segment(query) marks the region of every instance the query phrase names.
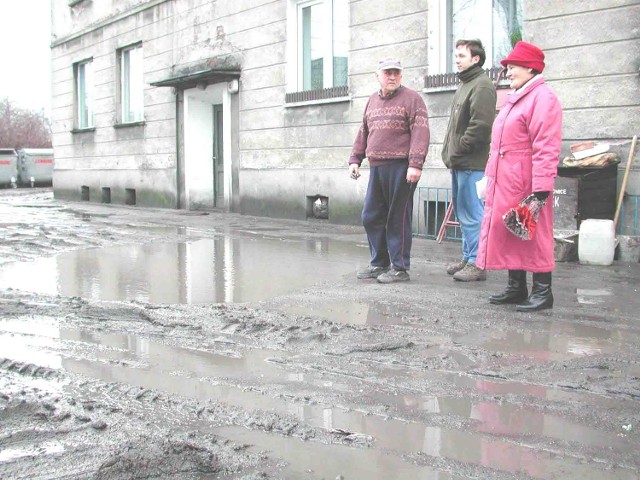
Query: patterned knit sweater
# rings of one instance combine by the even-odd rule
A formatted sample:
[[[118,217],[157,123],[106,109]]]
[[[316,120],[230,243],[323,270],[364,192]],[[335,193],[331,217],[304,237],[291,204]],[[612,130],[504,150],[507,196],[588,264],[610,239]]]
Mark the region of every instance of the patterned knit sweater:
[[[409,160],[409,166],[422,169],[429,146],[430,136],[426,106],[421,96],[416,92],[406,87],[402,86],[391,95],[383,98],[378,91],[371,95],[366,106],[363,120],[355,140],[349,162],[360,165],[365,156],[372,167],[383,165],[398,160]]]

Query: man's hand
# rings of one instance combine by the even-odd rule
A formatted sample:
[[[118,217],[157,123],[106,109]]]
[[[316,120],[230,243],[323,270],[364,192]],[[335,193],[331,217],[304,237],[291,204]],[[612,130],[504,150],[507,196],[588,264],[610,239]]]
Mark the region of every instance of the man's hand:
[[[353,163],[349,165],[349,167],[350,177],[355,180],[357,180],[360,176],[359,169],[359,165],[355,163]]]
[[[408,169],[406,178],[408,183],[417,183],[419,180],[421,176],[422,170],[414,167],[409,167]]]

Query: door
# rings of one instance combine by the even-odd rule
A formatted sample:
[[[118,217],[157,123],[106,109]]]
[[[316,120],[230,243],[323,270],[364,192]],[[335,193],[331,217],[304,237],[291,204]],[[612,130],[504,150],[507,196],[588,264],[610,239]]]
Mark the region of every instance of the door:
[[[224,189],[224,167],[223,144],[223,112],[222,105],[217,104],[213,106],[213,159],[212,157],[213,165],[214,207],[224,207],[224,198],[225,194]]]

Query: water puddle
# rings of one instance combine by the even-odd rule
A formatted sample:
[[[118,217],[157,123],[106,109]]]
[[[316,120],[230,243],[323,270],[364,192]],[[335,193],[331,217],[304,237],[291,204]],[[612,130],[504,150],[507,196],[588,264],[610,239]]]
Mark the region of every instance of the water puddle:
[[[287,352],[256,349],[236,349],[231,343],[223,342],[203,345],[219,352],[214,352],[176,347],[133,335],[99,333],[56,327],[57,321],[29,318],[27,322],[18,320],[0,321],[0,350],[2,357],[52,368],[63,368],[104,380],[100,375],[109,369],[109,365],[131,364],[139,368],[154,370],[160,376],[167,372],[174,376],[185,374],[201,377],[246,378],[275,379],[285,378],[286,374],[278,364],[284,358],[289,356]],[[84,364],[93,366],[95,372],[85,368],[80,372],[68,366],[78,366]],[[131,370],[131,375],[138,375],[138,371]],[[120,380],[130,383],[130,379],[124,378]]]
[[[186,303],[250,302],[268,299],[339,277],[358,268],[354,258],[360,258],[359,248],[349,243],[326,239],[292,240],[265,238],[236,238],[225,236],[218,238],[178,243],[159,243],[79,250],[64,253],[30,262],[17,262],[0,267],[0,288],[11,288],[49,295],[78,296],[92,300],[137,301],[167,304]]]
[[[475,437],[460,431],[447,430],[436,427],[426,427],[424,434],[424,441],[422,450],[425,454],[436,457],[442,457],[465,463],[479,464],[486,467],[517,475],[524,474],[531,478],[544,479],[557,478],[583,480],[630,480],[636,478],[636,472],[631,470],[608,471],[593,465],[585,464],[582,458],[560,457],[555,453],[528,447],[505,441],[493,440],[483,437]]]
[[[0,450],[0,463],[7,462],[24,457],[32,457],[62,453],[64,452],[64,447],[61,443],[53,441],[45,442],[37,446],[31,446],[27,448],[7,448]]]
[[[436,397],[408,395],[376,396],[382,404],[393,406],[400,412],[409,411],[422,411],[433,414],[450,415],[465,419],[473,420],[475,425],[473,431],[492,435],[519,438],[526,435],[538,435],[564,441],[580,443],[589,446],[606,448],[615,445],[623,450],[628,449],[623,441],[613,435],[609,435],[591,427],[581,425],[554,415],[542,413],[533,409],[502,403],[483,401],[473,402],[464,398],[440,396]]]
[[[538,330],[476,332],[457,339],[456,342],[480,346],[488,350],[515,354],[524,355],[536,362],[541,363],[579,357],[618,352],[624,344],[638,341],[638,335],[630,331],[589,326],[565,322],[551,322],[548,327],[537,325]],[[509,362],[510,358],[506,358],[504,362]]]
[[[425,411],[473,420],[473,426],[462,431],[451,428],[441,428],[418,422],[409,422],[335,408],[301,405],[298,414],[299,418],[314,426],[320,426],[330,431],[338,429],[373,436],[375,447],[384,451],[395,451],[406,453],[422,451],[430,455],[489,466],[507,471],[514,471],[513,464],[524,466],[528,464],[533,450],[529,446],[492,439],[491,436],[512,437],[518,441],[525,436],[538,436],[573,442],[600,448],[614,447],[619,451],[634,452],[634,447],[626,440],[552,415],[548,415],[524,408],[502,405],[492,402],[474,402],[445,397],[420,398],[413,396],[403,396],[401,400],[410,405],[421,405]],[[489,463],[482,461],[482,451],[504,451],[504,455],[495,454]],[[535,470],[534,465],[528,466]]]
[[[384,445],[376,444],[375,449],[367,449],[321,444],[235,427],[221,427],[212,432],[239,443],[251,445],[259,452],[270,452],[288,463],[287,478],[305,478],[306,474],[313,478],[424,479],[451,479],[459,477],[438,471],[430,467],[420,467],[389,453],[400,452],[393,440],[399,439],[394,433],[389,437],[383,436]],[[448,459],[467,464],[479,465],[491,469],[518,475],[525,474],[529,478],[547,479],[552,478],[602,480],[635,479],[635,472],[622,470],[608,471],[585,464],[581,458],[558,457],[554,452],[541,451],[516,444],[472,435],[458,431],[408,424],[403,432],[412,442],[415,450],[401,453],[415,454],[419,452],[428,456]],[[387,435],[388,427],[379,433]]]
[[[577,300],[579,304],[590,305],[600,304],[604,304],[608,298],[605,297],[609,297],[614,293],[609,289],[591,289],[577,288],[576,291]]]
[[[386,480],[457,480],[461,477],[438,471],[430,467],[420,467],[404,461],[399,457],[382,453],[371,449],[350,447],[342,445],[327,445],[317,442],[306,442],[299,439],[271,435],[258,431],[251,431],[237,427],[225,427],[212,430],[212,432],[237,443],[251,445],[254,452],[267,452],[285,460],[288,464],[283,473],[277,478],[314,479],[335,479],[340,478],[351,479]]]
[[[287,306],[281,309],[286,313],[296,315],[311,316],[337,323],[347,324],[372,325],[397,325],[403,323],[401,318],[395,316],[394,312],[397,312],[397,307],[388,307],[381,304],[368,304],[352,301],[332,301],[330,304],[324,299],[319,298],[311,301],[306,301],[300,304]]]
[[[502,396],[518,396],[534,402],[539,399],[557,402],[587,403],[598,408],[618,408],[622,404],[632,405],[636,405],[635,401],[621,398],[609,397],[582,390],[578,391],[571,388],[557,387],[549,387],[533,383],[518,382],[475,373],[452,372],[444,370],[417,371],[408,369],[403,364],[393,365],[386,365],[381,369],[378,364],[371,366],[375,369],[375,374],[388,387],[402,389],[403,385],[415,383],[428,385],[433,383],[443,385],[451,385],[463,390],[468,390],[497,397]],[[628,368],[627,375],[635,375],[633,368]]]
[[[12,360],[50,368],[61,368],[62,360],[59,354],[55,351],[56,341],[60,334],[57,321],[37,319],[32,322],[30,318],[23,320],[0,320],[0,358],[6,358]]]
[[[395,406],[399,412],[417,410],[471,420],[473,425],[463,430],[444,428],[334,407],[297,401],[292,398],[267,396],[258,389],[267,384],[308,386],[313,385],[352,391],[355,385],[332,384],[325,374],[300,372],[285,362],[290,356],[285,352],[265,350],[246,350],[224,341],[212,342],[205,347],[214,352],[167,345],[134,335],[99,333],[61,327],[59,321],[49,318],[25,318],[0,321],[0,345],[4,358],[16,354],[31,359],[13,358],[36,363],[32,353],[42,351],[59,358],[58,367],[91,378],[162,391],[202,401],[215,400],[251,411],[257,409],[291,415],[312,426],[332,431],[352,432],[373,437],[373,449],[328,446],[233,428],[230,437],[274,452],[294,465],[329,478],[342,474],[346,478],[452,478],[432,469],[414,466],[387,452],[410,454],[422,452],[428,455],[487,467],[513,473],[524,472],[535,478],[628,478],[601,471],[577,459],[557,456],[520,443],[522,439],[532,435],[622,451],[634,451],[635,446],[611,434],[531,409],[488,401],[473,402],[462,398],[407,395],[372,395],[374,402]],[[499,390],[494,382],[466,379],[478,390],[494,393]],[[521,393],[554,396],[541,387],[520,385]],[[498,436],[514,437],[514,442],[494,439]]]

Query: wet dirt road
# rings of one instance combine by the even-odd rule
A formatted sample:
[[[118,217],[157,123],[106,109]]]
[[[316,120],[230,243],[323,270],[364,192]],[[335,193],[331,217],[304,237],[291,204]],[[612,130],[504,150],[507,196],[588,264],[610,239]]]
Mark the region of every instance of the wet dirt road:
[[[457,258],[459,244],[415,239],[411,283],[385,286],[355,279],[355,269],[367,265],[368,249],[362,228],[237,216],[219,213],[202,214],[54,201],[50,190],[0,190],[0,478],[351,479],[640,479],[640,266],[616,262],[611,268],[560,264],[554,276],[555,309],[526,315],[507,307],[490,306],[485,297],[502,289],[505,274],[491,271],[487,282],[459,285],[444,273],[444,265]]]

